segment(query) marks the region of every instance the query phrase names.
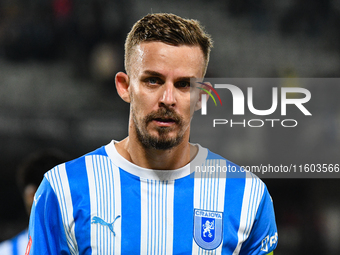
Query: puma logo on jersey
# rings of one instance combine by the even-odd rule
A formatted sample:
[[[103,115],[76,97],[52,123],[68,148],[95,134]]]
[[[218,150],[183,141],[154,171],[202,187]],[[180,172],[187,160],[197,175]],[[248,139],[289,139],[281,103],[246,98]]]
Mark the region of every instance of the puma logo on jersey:
[[[114,236],[116,235],[114,231],[114,226],[113,226],[115,222],[119,217],[120,219],[120,215],[118,215],[114,220],[112,223],[108,223],[99,217],[98,216],[94,216],[92,219],[91,224],[99,224],[103,226],[107,226],[113,234]]]

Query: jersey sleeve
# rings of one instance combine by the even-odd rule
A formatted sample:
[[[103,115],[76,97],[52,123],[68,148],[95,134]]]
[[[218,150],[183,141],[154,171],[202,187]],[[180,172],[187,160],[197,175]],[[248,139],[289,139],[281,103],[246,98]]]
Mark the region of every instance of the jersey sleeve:
[[[254,254],[252,255],[258,254],[263,255],[268,254],[276,248],[278,240],[278,236],[276,223],[275,218],[273,203],[272,199],[266,187],[256,215],[252,230],[247,240],[243,244],[241,249],[240,254],[245,255]]]
[[[33,255],[43,255],[66,254],[70,254],[67,244],[65,233],[63,226],[60,207],[59,206],[58,200],[50,184],[46,178],[44,178],[35,195],[30,217],[29,230],[29,245],[26,254]]]

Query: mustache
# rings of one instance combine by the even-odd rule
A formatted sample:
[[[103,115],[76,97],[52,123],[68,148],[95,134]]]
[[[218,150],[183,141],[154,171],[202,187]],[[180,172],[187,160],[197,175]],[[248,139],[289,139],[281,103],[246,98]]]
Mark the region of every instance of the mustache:
[[[147,124],[153,120],[158,119],[165,120],[169,120],[173,121],[178,124],[180,124],[183,122],[181,117],[172,109],[167,107],[163,107],[155,111],[154,111],[149,114],[145,117],[145,123]]]

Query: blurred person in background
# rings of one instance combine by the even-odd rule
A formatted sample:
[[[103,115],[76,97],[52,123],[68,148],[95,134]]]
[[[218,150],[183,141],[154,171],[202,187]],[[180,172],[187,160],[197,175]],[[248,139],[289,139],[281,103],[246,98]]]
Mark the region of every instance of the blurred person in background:
[[[32,153],[25,158],[19,166],[17,172],[17,180],[18,186],[22,195],[25,207],[29,216],[31,209],[32,205],[34,201],[34,195],[38,187],[43,179],[45,173],[53,167],[66,161],[69,158],[63,153],[55,149],[49,149],[41,151]],[[0,255],[21,255],[25,254],[28,238],[28,230],[26,229],[13,238],[0,243]]]

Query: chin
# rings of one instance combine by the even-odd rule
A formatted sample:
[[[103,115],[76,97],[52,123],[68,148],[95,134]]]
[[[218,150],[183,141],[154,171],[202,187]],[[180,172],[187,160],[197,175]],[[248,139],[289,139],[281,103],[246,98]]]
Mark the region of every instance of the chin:
[[[140,141],[144,148],[149,149],[165,150],[169,150],[177,146],[182,142],[183,138],[183,136],[173,135],[174,136],[164,135],[149,135],[151,134],[143,136],[138,137]]]

